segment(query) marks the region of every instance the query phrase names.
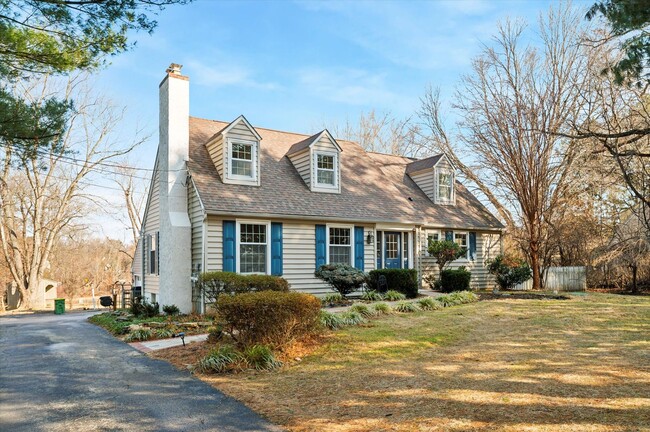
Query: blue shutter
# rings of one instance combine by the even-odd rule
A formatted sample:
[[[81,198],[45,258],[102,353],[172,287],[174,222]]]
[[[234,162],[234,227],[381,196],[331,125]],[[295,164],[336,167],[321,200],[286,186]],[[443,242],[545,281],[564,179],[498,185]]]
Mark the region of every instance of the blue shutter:
[[[354,234],[355,248],[355,268],[356,268],[362,271],[364,270],[364,227],[355,226],[354,230],[355,236]]]
[[[281,276],[283,272],[283,238],[282,223],[272,222],[271,225],[271,274],[277,276]]]
[[[315,264],[317,269],[322,265],[326,264],[326,225],[315,225],[316,251],[316,260]]]
[[[474,232],[470,232],[469,235],[469,250],[470,260],[474,260],[476,256],[476,246],[477,248],[476,239],[476,233]]]
[[[448,241],[453,241],[453,231],[446,231],[445,234],[445,240]]]
[[[236,221],[227,221],[223,220],[223,272],[236,272]]]

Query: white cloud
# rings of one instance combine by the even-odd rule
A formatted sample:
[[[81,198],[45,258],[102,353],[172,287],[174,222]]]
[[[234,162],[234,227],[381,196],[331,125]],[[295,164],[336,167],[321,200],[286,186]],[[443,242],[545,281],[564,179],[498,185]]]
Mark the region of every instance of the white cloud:
[[[298,81],[303,91],[325,100],[352,105],[393,106],[403,104],[403,97],[389,89],[384,74],[374,74],[359,69],[343,68],[308,68],[298,71]]]
[[[225,61],[217,65],[212,65],[195,59],[187,62],[185,68],[191,75],[193,81],[200,85],[215,88],[229,86],[240,86],[254,88],[262,90],[274,90],[278,88],[277,84],[269,82],[258,81],[253,77],[253,73],[248,69],[242,66]]]

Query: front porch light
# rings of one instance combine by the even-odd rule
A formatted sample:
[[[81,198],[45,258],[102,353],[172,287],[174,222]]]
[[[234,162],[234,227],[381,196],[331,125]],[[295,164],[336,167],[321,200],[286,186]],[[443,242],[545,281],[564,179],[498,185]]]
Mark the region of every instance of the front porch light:
[[[368,233],[367,238],[366,236],[366,241],[368,245],[370,245],[374,243],[374,237],[373,233]]]

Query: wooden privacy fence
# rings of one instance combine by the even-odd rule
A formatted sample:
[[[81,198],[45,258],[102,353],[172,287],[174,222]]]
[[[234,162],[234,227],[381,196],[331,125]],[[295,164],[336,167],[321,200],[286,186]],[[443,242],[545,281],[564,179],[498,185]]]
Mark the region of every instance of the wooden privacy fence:
[[[572,266],[570,267],[550,267],[546,269],[545,286],[545,290],[570,291],[586,291],[586,267],[582,266]],[[532,278],[523,283],[517,285],[512,289],[517,290],[528,290],[532,289],[533,283]]]

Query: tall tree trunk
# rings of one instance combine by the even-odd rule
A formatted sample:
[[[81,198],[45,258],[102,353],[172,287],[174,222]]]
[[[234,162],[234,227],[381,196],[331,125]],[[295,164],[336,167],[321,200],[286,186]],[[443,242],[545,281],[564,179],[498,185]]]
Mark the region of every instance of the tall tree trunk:
[[[636,263],[635,263],[631,265],[632,269],[632,293],[637,294],[638,292],[638,283],[637,279],[638,267]]]
[[[531,267],[533,275],[533,290],[541,290],[541,269],[539,251],[539,246],[536,240],[530,243],[530,251]]]

